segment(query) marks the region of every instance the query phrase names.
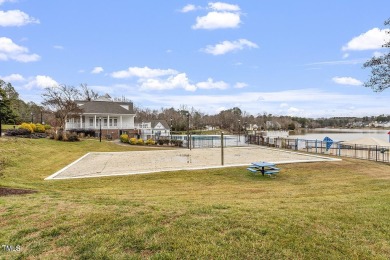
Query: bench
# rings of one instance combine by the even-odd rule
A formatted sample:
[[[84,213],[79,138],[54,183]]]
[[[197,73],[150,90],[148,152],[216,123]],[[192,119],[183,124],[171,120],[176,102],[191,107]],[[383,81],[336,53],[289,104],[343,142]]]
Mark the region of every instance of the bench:
[[[255,173],[260,172],[260,170],[257,170],[257,169],[253,167],[250,167],[246,169],[248,170]]]
[[[279,173],[279,170],[267,170],[263,172],[265,173],[263,174],[270,174],[268,175]]]

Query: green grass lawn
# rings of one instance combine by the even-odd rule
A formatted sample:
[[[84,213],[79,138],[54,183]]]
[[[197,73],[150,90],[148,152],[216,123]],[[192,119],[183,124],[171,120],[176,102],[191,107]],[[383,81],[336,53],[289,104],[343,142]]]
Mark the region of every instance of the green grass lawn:
[[[12,129],[15,127],[14,126],[16,127],[14,128],[19,128],[18,127],[18,125],[12,125],[8,125],[2,124],[2,130],[7,131],[5,130]]]
[[[183,171],[116,177],[44,181],[43,179],[89,151],[127,151],[141,148],[132,146],[121,146],[108,142],[88,140],[77,143],[56,142],[51,140],[8,139],[0,141],[0,186],[38,190],[34,194],[0,197],[0,245],[20,246],[20,251],[9,252],[0,247],[0,258],[9,259],[136,259],[141,258],[164,259],[208,259],[212,258],[239,259],[388,259],[390,255],[390,165],[347,158],[339,162],[327,162],[281,165],[281,172],[275,179],[253,175],[243,167],[190,171]]]

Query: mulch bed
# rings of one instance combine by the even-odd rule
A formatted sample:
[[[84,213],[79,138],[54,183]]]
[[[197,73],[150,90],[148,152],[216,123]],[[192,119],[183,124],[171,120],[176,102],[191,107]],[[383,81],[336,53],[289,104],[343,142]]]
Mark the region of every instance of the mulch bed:
[[[27,194],[35,193],[38,192],[34,190],[16,189],[12,188],[8,188],[0,187],[0,196],[20,195]]]

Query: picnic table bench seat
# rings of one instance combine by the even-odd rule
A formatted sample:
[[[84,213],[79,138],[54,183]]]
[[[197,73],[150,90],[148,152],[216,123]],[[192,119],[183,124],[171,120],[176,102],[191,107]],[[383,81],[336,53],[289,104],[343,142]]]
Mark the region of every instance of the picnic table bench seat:
[[[248,170],[255,173],[259,172],[260,171],[253,167],[248,167],[247,170]]]
[[[279,170],[267,170],[263,172],[265,173],[263,174],[274,174],[279,173]]]

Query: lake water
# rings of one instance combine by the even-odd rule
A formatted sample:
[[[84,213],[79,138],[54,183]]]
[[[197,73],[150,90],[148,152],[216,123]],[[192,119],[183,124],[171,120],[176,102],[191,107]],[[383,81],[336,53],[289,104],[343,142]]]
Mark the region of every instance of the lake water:
[[[390,129],[385,130],[357,129],[337,129],[322,128],[318,129],[312,129],[304,131],[294,134],[291,131],[289,138],[294,138],[312,140],[323,140],[326,136],[330,138],[335,141],[348,141],[366,137],[371,137],[383,140],[389,142],[389,137],[388,132],[389,134]]]

